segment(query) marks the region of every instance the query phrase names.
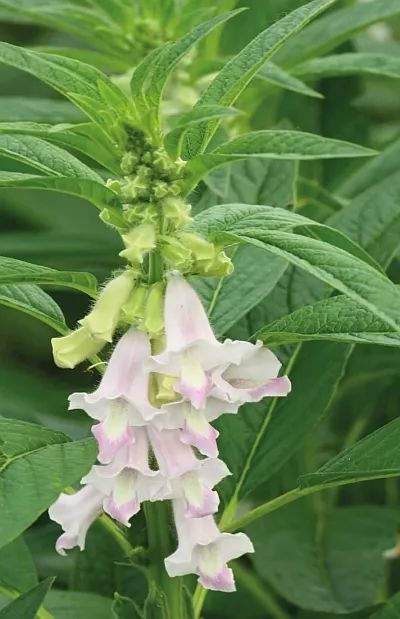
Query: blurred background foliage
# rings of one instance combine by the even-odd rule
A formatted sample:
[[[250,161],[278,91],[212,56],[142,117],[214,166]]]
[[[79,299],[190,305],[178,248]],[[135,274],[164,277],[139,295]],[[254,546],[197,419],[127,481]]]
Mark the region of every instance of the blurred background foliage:
[[[238,594],[233,596],[209,595],[205,616],[210,619],[229,618],[326,619],[344,614],[355,618],[370,617],[376,605],[400,589],[400,564],[383,562],[382,552],[395,544],[395,531],[400,520],[398,481],[392,478],[382,482],[370,482],[333,490],[277,511],[251,527],[257,551],[252,560],[260,580],[252,580],[250,561],[237,566]],[[237,106],[245,113],[238,122],[253,128],[293,128],[347,140],[384,151],[377,161],[341,160],[295,164],[288,162],[258,160],[235,164],[210,176],[191,198],[196,212],[214,203],[244,202],[294,208],[320,222],[336,216],[344,205],[384,179],[392,186],[400,187],[400,80],[362,74],[309,80],[308,85],[324,97],[309,96],[283,88],[265,79],[256,79],[242,96]],[[118,264],[118,237],[100,221],[92,206],[75,198],[45,192],[1,189],[0,254],[55,268],[90,271],[103,281]],[[367,346],[354,348],[342,380],[316,430],[312,429],[290,460],[277,466],[270,479],[246,499],[249,503],[273,497],[291,488],[300,474],[311,472],[340,450],[399,415],[400,352],[396,349]],[[89,435],[89,425],[83,414],[66,412],[67,393],[91,387],[98,378],[86,367],[70,372],[53,367],[50,345],[51,329],[24,314],[0,305],[0,416],[39,423],[77,438]],[[59,558],[53,550],[58,528],[42,516],[24,536],[41,578],[57,574],[57,589],[73,588],[76,604],[68,617],[103,617],[93,597],[93,611],[81,613],[80,593],[112,596],[115,591],[139,600],[145,595],[144,583],[138,571],[132,579],[132,568],[125,564],[120,551],[100,523],[91,529],[85,553]],[[192,57],[175,76],[173,104],[184,108],[193,88],[199,90],[210,71],[283,14],[305,3],[301,0],[241,0],[236,4],[249,10],[226,24],[220,38],[211,36],[202,46],[208,52]],[[124,74],[153,43],[147,40],[114,54],[112,62],[103,63],[104,41],[94,57],[91,41],[83,41],[64,29],[44,24],[39,0],[15,3],[37,11],[37,18],[0,8],[0,31],[2,40],[27,47],[69,49],[71,55],[95,61],[123,85]],[[80,112],[38,81],[12,68],[1,67],[0,121],[75,122],[82,120]],[[319,285],[290,267],[266,297],[232,328],[232,335],[251,335],[259,327],[303,305],[305,299],[320,298]],[[338,43],[329,53],[388,53],[400,60],[400,16],[377,22]],[[51,290],[71,327],[87,308],[87,298],[75,291]],[[177,36],[189,27],[182,16],[181,23],[172,21],[155,33],[162,40]],[[400,266],[396,249],[390,267],[391,279],[400,284]],[[139,545],[145,524],[138,515],[131,534]],[[26,171],[27,167],[2,158],[1,170]],[[48,610],[63,608],[63,592],[53,594]],[[12,561],[12,547],[0,550],[0,565]],[[199,0],[194,22],[213,5]],[[360,3],[342,0],[334,7],[334,11]],[[105,618],[111,616],[108,604],[102,606]],[[235,2],[221,2],[221,9],[233,6]],[[261,268],[255,251],[254,269]],[[312,356],[314,343],[305,349]]]

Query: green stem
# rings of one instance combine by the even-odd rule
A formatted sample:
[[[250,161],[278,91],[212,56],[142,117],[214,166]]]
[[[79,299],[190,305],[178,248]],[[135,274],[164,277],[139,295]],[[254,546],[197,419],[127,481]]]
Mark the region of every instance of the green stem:
[[[288,504],[321,490],[323,486],[312,486],[314,487],[296,488],[267,502],[248,512],[243,516],[225,525],[224,530],[231,532],[246,527],[254,521]]]
[[[162,279],[163,271],[163,265],[162,258],[159,252],[156,250],[149,254],[149,265],[148,280],[149,284],[156,283]]]
[[[168,503],[164,501],[163,502],[145,503],[144,508],[146,518],[150,566],[150,573],[159,590],[165,594],[170,615],[174,619],[184,619],[184,610],[182,580],[181,578],[170,578],[165,571],[164,560],[172,551],[171,540],[169,533],[170,507]]]
[[[261,583],[255,574],[241,563],[237,562],[234,566],[234,572],[237,579],[254,597],[268,614],[275,619],[290,619],[290,615],[285,612],[278,603],[274,596],[267,590],[264,583]]]

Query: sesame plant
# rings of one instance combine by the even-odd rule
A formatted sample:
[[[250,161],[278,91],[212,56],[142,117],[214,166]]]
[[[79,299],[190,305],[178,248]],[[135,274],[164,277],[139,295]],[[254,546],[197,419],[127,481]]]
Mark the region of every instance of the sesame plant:
[[[398,402],[400,300],[398,263],[400,208],[398,81],[400,74],[399,0],[226,1],[157,0],[0,0],[3,39],[0,56],[4,87],[0,101],[0,199],[4,224],[0,236],[0,290],[2,354],[0,429],[0,619],[132,619],[318,619],[338,617],[389,619],[400,615],[397,525],[400,465]]]

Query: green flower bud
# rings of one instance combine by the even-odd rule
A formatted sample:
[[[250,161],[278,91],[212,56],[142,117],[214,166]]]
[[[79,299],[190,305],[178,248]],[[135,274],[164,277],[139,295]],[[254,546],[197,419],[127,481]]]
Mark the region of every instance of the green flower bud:
[[[118,195],[121,195],[122,188],[121,187],[121,183],[119,180],[113,179],[107,179],[106,183],[106,187],[108,188]]]
[[[123,212],[121,210],[110,208],[104,208],[100,213],[99,216],[102,221],[107,224],[117,228],[126,228],[127,226],[124,216]]]
[[[166,262],[173,267],[177,267],[182,270],[187,268],[191,265],[192,259],[192,253],[190,249],[184,245],[176,238],[164,238],[160,248],[161,253]]]
[[[129,200],[136,200],[142,198],[147,198],[149,195],[149,184],[146,178],[138,175],[128,181],[122,188],[122,195],[124,199]]]
[[[122,158],[120,166],[122,173],[127,175],[132,173],[137,165],[139,161],[139,156],[135,153],[130,151],[125,153]]]
[[[156,199],[161,199],[167,196],[169,192],[169,186],[166,182],[162,181],[157,181],[154,183],[153,190],[153,194]]]
[[[191,223],[192,219],[190,216],[191,207],[183,199],[171,196],[166,198],[162,203],[162,206],[164,217],[177,228],[183,227],[185,224]]]
[[[86,327],[81,327],[76,330],[63,337],[57,337],[51,339],[54,361],[57,366],[61,368],[73,369],[77,365],[86,359],[98,353],[105,346],[105,341],[95,338]]]
[[[126,234],[121,236],[127,249],[122,250],[119,255],[134,264],[143,264],[144,255],[155,248],[156,244],[156,237],[154,225],[146,223],[138,226],[132,229]]]
[[[196,234],[192,233],[185,233],[187,232],[179,234],[179,238],[182,243],[191,250],[196,260],[213,260],[216,256],[216,249],[214,244],[201,237]]]
[[[145,314],[145,309],[148,292],[148,286],[141,284],[136,286],[129,298],[121,308],[121,318],[130,324],[135,323],[144,318]]]
[[[128,299],[133,289],[135,278],[134,274],[130,271],[126,271],[110,281],[102,290],[93,308],[89,314],[78,322],[90,332],[93,337],[107,342],[111,342],[119,320],[121,307]]]
[[[222,250],[211,260],[200,260],[196,262],[196,266],[198,270],[199,274],[210,276],[216,276],[223,277],[229,275],[233,272],[234,268],[233,264],[229,257]]]
[[[149,333],[150,337],[156,337],[162,334],[164,329],[164,282],[157,282],[151,286],[150,291],[147,297],[144,320],[143,323],[143,328]]]

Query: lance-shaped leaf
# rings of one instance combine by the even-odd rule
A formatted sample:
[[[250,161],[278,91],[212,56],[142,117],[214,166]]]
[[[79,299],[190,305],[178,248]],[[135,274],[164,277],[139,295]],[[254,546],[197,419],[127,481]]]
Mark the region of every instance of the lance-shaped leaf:
[[[235,221],[234,208],[229,214],[231,218],[221,222],[221,210],[216,206],[217,217],[220,224],[213,229],[213,236],[225,240],[250,243],[283,258],[351,298],[387,324],[389,329],[397,331],[400,325],[398,309],[400,298],[400,292],[396,287],[384,274],[343,249],[326,242],[281,230],[272,229],[267,220],[262,221],[262,209],[259,211],[261,218],[251,219],[251,224],[238,214]],[[207,214],[209,226],[213,210],[209,209]],[[252,207],[254,216],[255,207]]]
[[[383,76],[398,79],[400,78],[400,58],[383,54],[361,53],[342,53],[319,58],[314,58],[299,65],[294,68],[295,75],[320,78],[324,77],[360,74]]]
[[[45,597],[54,581],[51,577],[44,580],[40,583],[22,594],[5,607],[0,610],[0,619],[21,619],[22,617],[25,619],[35,619],[38,611]]]
[[[389,331],[386,323],[380,320],[373,314],[350,298],[340,295],[317,302],[312,305],[307,305],[288,315],[268,325],[256,334],[257,339],[261,339],[267,346],[311,340],[327,340],[341,342],[375,344],[398,347],[400,346],[400,331]]]
[[[359,4],[338,10],[328,14],[309,26],[290,40],[280,52],[278,62],[287,65],[294,65],[305,59],[325,54],[350,38],[359,31],[378,21],[389,19],[400,12],[400,6],[397,0],[374,0],[374,2]]]
[[[51,177],[12,172],[0,172],[0,187],[38,189],[58,192],[73,195],[85,199],[94,204],[97,208],[102,209],[106,207],[120,209],[121,205],[116,194],[104,185],[92,180],[81,178],[75,178],[60,176],[55,176]]]
[[[186,167],[186,181],[184,185],[184,190],[187,194],[196,186],[199,181],[213,170],[223,165],[236,160],[245,159],[249,157],[261,157],[291,160],[305,160],[371,156],[377,153],[372,150],[352,143],[303,132],[279,130],[265,130],[250,133],[239,137],[219,147],[211,152],[195,157],[189,161]]]
[[[358,442],[353,446],[345,450],[321,467],[317,472],[302,476],[299,481],[300,488],[318,487],[318,489],[376,479],[400,476],[400,453],[398,447],[400,436],[400,419],[395,419]]]
[[[97,287],[97,280],[92,274],[69,271],[61,271],[25,262],[11,258],[0,256],[0,285],[9,284],[36,284],[43,285],[62,286],[71,288],[85,292],[91,296],[95,295]]]
[[[182,143],[186,132],[190,126],[193,126],[208,120],[216,118],[229,118],[242,112],[233,108],[225,107],[217,105],[208,105],[206,106],[196,107],[191,111],[179,116],[175,126],[164,138],[164,146],[173,159],[180,156],[182,148]]]
[[[78,104],[90,117],[95,116],[94,120],[99,123],[104,122],[104,113],[110,114],[110,108],[122,113],[126,113],[129,101],[119,88],[115,85],[100,71],[91,66],[73,59],[55,55],[37,52],[9,44],[4,42],[0,42],[0,62],[4,63],[27,72],[38,78]],[[90,101],[91,105],[86,104]]]
[[[29,97],[29,98],[13,96],[2,96],[0,99],[0,120],[7,122],[38,122],[59,123],[70,122],[68,123],[81,122],[84,118],[83,113],[73,105],[67,101],[44,98]]]
[[[310,87],[299,79],[272,62],[267,62],[260,70],[257,75],[257,77],[273,84],[300,94],[317,98],[323,98],[323,95]]]
[[[29,135],[16,135],[4,134],[0,136],[0,155],[16,160],[35,168],[47,175],[74,177],[92,180],[102,184],[102,180],[100,176],[68,152],[37,137]]]
[[[246,86],[257,73],[262,66],[285,42],[290,36],[301,29],[322,11],[330,6],[334,0],[313,0],[313,1],[297,9],[272,25],[261,33],[242,50],[228,62],[201,96],[197,105],[204,105],[217,104],[227,106],[231,106]],[[204,150],[218,127],[218,119],[190,129],[185,140],[185,159],[189,159]]]
[[[56,499],[58,495],[64,488],[77,482],[89,469],[96,457],[95,442],[91,439],[72,442],[64,434],[50,430],[34,424],[0,418],[0,455],[0,546],[7,544],[21,533],[37,519]]]
[[[67,333],[68,329],[62,311],[53,299],[36,285],[19,285],[14,284],[10,285],[0,285],[0,304],[10,308],[19,310],[39,320],[52,328],[56,331],[62,334]]]
[[[216,27],[244,10],[245,9],[241,8],[231,12],[219,15],[204,23],[197,26],[190,32],[176,42],[168,44],[161,50],[161,54],[157,58],[157,63],[150,65],[145,87],[146,91],[145,96],[149,108],[158,109],[164,87],[169,76],[175,67],[194,45],[200,41],[210,32]]]
[[[0,134],[7,133],[11,133],[15,135],[24,135],[44,138],[47,142],[51,142],[80,152],[93,160],[117,176],[121,175],[120,164],[120,160],[111,141],[108,146],[105,142],[106,137],[104,134],[100,141],[96,126],[92,123],[84,123],[52,125],[47,123],[39,123],[27,121],[21,121],[19,122],[0,122]],[[102,183],[102,178],[92,171],[92,178]]]

